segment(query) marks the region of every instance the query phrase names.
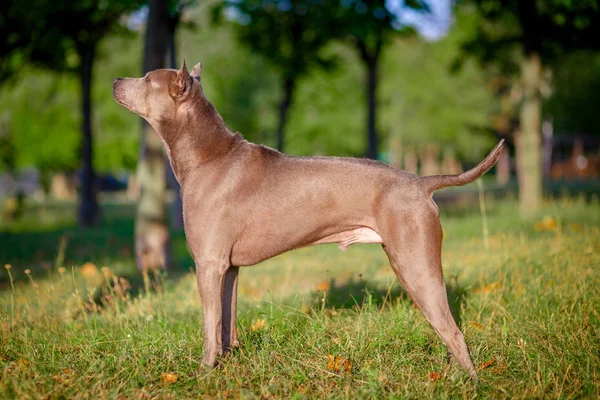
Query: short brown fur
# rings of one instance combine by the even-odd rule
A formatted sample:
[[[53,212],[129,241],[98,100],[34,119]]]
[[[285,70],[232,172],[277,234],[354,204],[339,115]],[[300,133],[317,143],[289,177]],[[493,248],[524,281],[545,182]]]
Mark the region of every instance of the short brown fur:
[[[449,310],[443,278],[441,260],[442,231],[436,206],[431,197],[434,190],[447,186],[467,184],[479,177],[495,164],[500,153],[502,142],[476,168],[459,175],[420,177],[372,160],[334,157],[292,157],[267,147],[251,143],[229,130],[220,115],[204,95],[200,83],[201,63],[188,73],[185,63],[181,70],[156,70],[139,79],[115,79],[113,91],[116,101],[146,119],[160,135],[181,188],[186,238],[196,265],[197,282],[202,302],[204,326],[204,365],[215,366],[218,356],[237,345],[236,316],[237,281],[239,267],[252,265],[292,249],[322,243],[338,243],[342,249],[354,243],[381,243],[398,279],[464,369],[476,377],[466,344]]]

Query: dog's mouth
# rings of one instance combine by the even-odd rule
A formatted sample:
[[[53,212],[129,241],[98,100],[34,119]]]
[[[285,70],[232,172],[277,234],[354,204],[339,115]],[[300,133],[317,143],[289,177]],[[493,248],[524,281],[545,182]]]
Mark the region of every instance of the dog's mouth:
[[[123,94],[123,92],[120,84],[122,79],[116,78],[113,84],[113,97],[117,103],[131,110],[130,106],[127,103]]]
[[[143,117],[142,113],[135,109],[129,104],[127,102],[125,98],[119,90],[116,87],[113,91],[113,97],[116,102],[120,105],[126,108],[130,111],[135,113]]]
[[[122,84],[126,81],[123,79],[115,79],[113,86],[113,97],[116,102],[130,111],[140,116],[145,119],[147,119],[147,114],[142,112],[139,110],[127,100],[127,96],[125,95],[126,91]]]

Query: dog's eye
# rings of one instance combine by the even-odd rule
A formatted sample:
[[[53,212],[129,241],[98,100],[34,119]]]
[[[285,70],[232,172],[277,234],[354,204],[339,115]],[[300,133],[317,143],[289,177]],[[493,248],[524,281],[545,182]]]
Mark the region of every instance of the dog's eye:
[[[148,84],[149,83],[151,82],[150,78],[147,76],[146,75],[145,80]]]

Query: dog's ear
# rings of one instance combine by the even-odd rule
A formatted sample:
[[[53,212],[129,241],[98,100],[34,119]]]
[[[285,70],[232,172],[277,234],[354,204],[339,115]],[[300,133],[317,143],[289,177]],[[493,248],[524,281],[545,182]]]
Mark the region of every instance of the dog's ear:
[[[178,97],[178,98],[183,96],[188,92],[191,87],[191,78],[186,66],[185,60],[184,60],[182,68],[178,71],[173,82],[172,87],[171,93],[173,97]]]
[[[202,62],[200,62],[194,66],[190,74],[191,76],[199,81],[200,81],[201,77],[202,67]]]

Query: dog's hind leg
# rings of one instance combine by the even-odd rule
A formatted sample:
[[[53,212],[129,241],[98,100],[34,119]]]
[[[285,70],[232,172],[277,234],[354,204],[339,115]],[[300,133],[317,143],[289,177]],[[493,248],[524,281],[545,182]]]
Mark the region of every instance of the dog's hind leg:
[[[229,351],[231,347],[238,347],[236,318],[237,302],[237,287],[239,267],[230,267],[227,271],[225,276],[222,301],[222,329],[223,353]]]
[[[204,335],[204,349],[203,364],[213,368],[216,365],[217,357],[223,353],[222,340],[222,301],[223,289],[226,272],[229,268],[228,263],[218,260],[196,260],[196,274],[198,287],[202,303]]]
[[[461,366],[466,371],[476,380],[477,375],[471,360],[464,337],[455,323],[448,304],[446,288],[443,279],[441,260],[442,231],[437,214],[433,209],[426,209],[401,220],[393,217],[394,221],[387,221],[386,225],[390,228],[384,238],[384,248],[389,258],[392,267],[400,282]]]

